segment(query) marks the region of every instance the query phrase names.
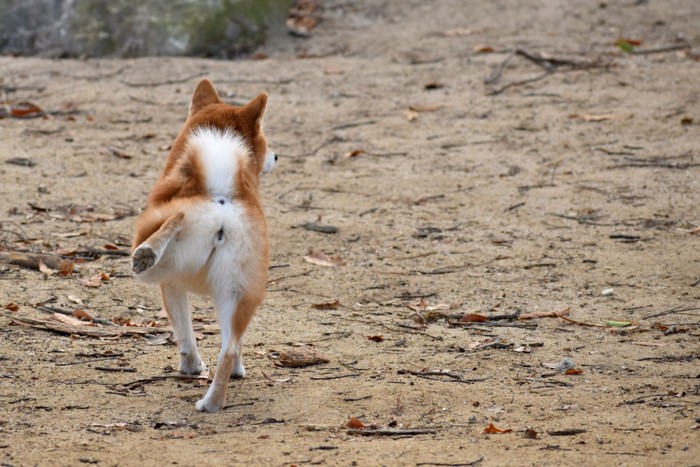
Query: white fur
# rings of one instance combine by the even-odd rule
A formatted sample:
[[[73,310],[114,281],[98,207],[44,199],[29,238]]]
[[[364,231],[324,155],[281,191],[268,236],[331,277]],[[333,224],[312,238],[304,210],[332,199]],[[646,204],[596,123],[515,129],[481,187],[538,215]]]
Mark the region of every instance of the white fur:
[[[271,171],[276,165],[277,159],[277,155],[272,151],[268,148],[266,152],[265,158],[264,162],[263,173],[267,173]]]
[[[234,188],[234,181],[238,168],[239,163],[246,160],[250,151],[242,137],[234,132],[228,130],[223,132],[215,128],[201,127],[194,130],[188,141],[189,146],[199,154],[204,170],[207,190],[213,198],[222,197],[229,200],[235,197]]]
[[[253,243],[246,214],[243,208],[234,202],[227,202],[223,205],[213,200],[193,204],[184,210],[185,215],[182,227],[175,240],[168,242],[160,251],[156,251],[157,259],[155,265],[136,275],[142,281],[152,283],[169,282],[180,286],[192,292],[209,295],[218,290],[237,291],[247,287],[241,265],[252,256]],[[205,268],[206,273],[198,282],[193,279]],[[224,233],[220,241],[218,233],[222,228]]]

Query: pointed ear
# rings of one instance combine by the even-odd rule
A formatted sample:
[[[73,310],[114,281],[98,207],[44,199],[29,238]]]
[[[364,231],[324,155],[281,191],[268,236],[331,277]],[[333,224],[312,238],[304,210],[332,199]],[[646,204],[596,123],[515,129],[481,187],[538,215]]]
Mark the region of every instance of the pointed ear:
[[[221,102],[220,101],[219,97],[212,83],[207,79],[202,79],[195,90],[192,99],[190,109],[190,116],[194,115],[197,112],[208,105]]]
[[[268,93],[263,92],[246,105],[242,110],[248,120],[253,124],[255,129],[257,130],[262,122],[263,116],[266,106],[268,98]]]

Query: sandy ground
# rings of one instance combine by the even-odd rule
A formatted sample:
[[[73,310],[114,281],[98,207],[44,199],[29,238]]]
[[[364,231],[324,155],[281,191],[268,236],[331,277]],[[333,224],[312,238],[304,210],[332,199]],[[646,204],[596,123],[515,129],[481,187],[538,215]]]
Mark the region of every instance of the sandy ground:
[[[167,58],[71,61],[0,57],[0,82],[5,103],[32,102],[48,113],[41,118],[0,118],[0,239],[4,261],[0,266],[0,453],[1,465],[572,465],[697,465],[700,459],[699,426],[700,190],[700,49],[700,6],[695,0],[633,2],[411,0],[362,2],[329,1],[313,37],[267,46],[268,60],[217,61]],[[193,403],[206,391],[205,379],[178,379],[176,347],[169,340],[157,289],[133,281],[127,253],[134,219],[160,171],[170,145],[184,120],[191,91],[203,76],[211,78],[228,102],[243,103],[265,89],[271,95],[265,124],[272,147],[281,155],[279,167],[263,180],[263,196],[271,230],[272,264],[267,299],[250,328],[244,353],[249,376],[231,383],[227,408],[218,414],[197,414]],[[191,301],[204,359],[211,365],[220,345],[209,300],[196,296]],[[42,264],[41,270],[7,264],[9,250],[58,255],[77,261],[73,274],[59,275],[60,265]],[[299,368],[280,367],[280,353],[309,346],[328,357],[329,363]],[[119,319],[123,327],[65,324],[39,307],[85,312],[106,320]],[[469,313],[489,317],[517,313],[559,313],[556,317],[472,322]],[[306,262],[311,251],[342,259],[343,265],[331,267]],[[338,228],[332,235],[300,227],[309,222]],[[566,358],[573,360],[572,375],[551,368]],[[624,53],[614,42],[627,38],[638,53]],[[366,428],[354,433],[346,425],[353,416]],[[487,434],[489,424],[506,432]],[[118,331],[122,336],[89,335]]]

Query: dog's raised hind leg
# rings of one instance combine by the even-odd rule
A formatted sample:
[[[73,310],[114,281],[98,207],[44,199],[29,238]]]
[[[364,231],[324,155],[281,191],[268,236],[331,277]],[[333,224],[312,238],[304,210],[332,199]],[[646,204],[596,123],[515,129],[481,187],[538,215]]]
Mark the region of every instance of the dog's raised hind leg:
[[[152,267],[158,263],[163,252],[169,243],[182,228],[183,222],[185,217],[183,212],[179,212],[165,220],[158,230],[136,248],[132,255],[132,270],[136,275]]]

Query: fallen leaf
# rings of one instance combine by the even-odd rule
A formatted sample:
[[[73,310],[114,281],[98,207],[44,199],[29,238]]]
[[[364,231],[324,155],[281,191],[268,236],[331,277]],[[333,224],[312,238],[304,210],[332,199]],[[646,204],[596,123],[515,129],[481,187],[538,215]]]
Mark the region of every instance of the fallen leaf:
[[[90,288],[97,288],[101,287],[102,283],[101,275],[96,275],[89,278],[82,278],[78,279],[78,282],[83,285]]]
[[[496,50],[492,47],[487,45],[482,44],[478,44],[474,46],[473,46],[472,50],[476,53],[492,53]]]
[[[351,417],[345,424],[345,427],[352,429],[363,429],[366,427],[365,426],[359,419],[355,417]]]
[[[62,276],[68,276],[73,274],[75,265],[75,261],[66,259],[59,262],[59,269],[58,274]]]
[[[643,41],[639,40],[626,38],[619,38],[614,44],[623,51],[629,53],[635,53],[635,47],[641,45]]]
[[[330,361],[327,357],[311,347],[306,346],[281,352],[280,352],[278,361],[281,366],[288,367],[303,367],[323,363],[327,363]]]
[[[414,311],[418,312],[426,310],[427,306],[428,306],[429,302],[423,298],[419,298],[412,301],[407,304],[408,308]]]
[[[108,148],[111,154],[119,158],[126,159],[131,159],[132,157],[131,155],[116,147],[112,146],[108,147]]]
[[[442,32],[443,37],[460,37],[465,36],[472,35],[479,32],[484,29],[464,28],[453,28]]]
[[[582,115],[574,114],[569,115],[569,118],[576,119],[580,119],[587,122],[598,122],[612,120],[621,120],[630,118],[632,115],[628,113],[609,113],[607,114],[586,114]]]
[[[65,324],[76,326],[93,326],[94,324],[90,322],[83,321],[77,318],[57,313],[55,313],[51,316],[56,320]]]
[[[583,373],[583,371],[582,369],[578,369],[572,368],[567,370],[566,370],[564,374],[567,375],[579,375]]]
[[[519,315],[518,320],[526,320],[540,318],[546,318],[550,317],[553,318],[557,318],[569,315],[571,311],[571,307],[559,312],[539,312],[524,314]]]
[[[146,340],[148,345],[163,345],[168,343],[172,336],[172,333],[158,333],[160,334],[148,335],[146,336]]]
[[[264,378],[270,383],[274,385],[285,383],[290,381],[295,377],[291,377],[278,379],[267,376],[264,372],[261,372]]]
[[[94,321],[93,317],[83,310],[81,309],[77,309],[73,312],[73,316],[81,320],[86,321],[90,321],[90,322]]]
[[[39,260],[38,266],[40,271],[47,276],[52,276],[56,271],[50,268],[45,264],[43,260]]]
[[[413,105],[409,106],[409,111],[414,111],[420,113],[426,113],[435,112],[441,108],[441,106],[437,105],[424,104],[424,105],[419,104],[417,105]]]
[[[408,109],[403,114],[406,119],[410,122],[414,121],[419,117],[419,113],[413,110],[409,109]]]
[[[483,433],[492,434],[504,434],[512,432],[512,429],[501,429],[497,427],[492,423],[491,423],[484,429]]]
[[[468,313],[470,314],[466,314],[459,320],[462,322],[485,322],[489,320],[488,317],[478,314],[472,313]]]
[[[343,154],[343,158],[350,158],[357,157],[361,155],[366,153],[366,151],[362,149],[355,149],[357,150],[350,151]]]
[[[82,299],[73,295],[68,295],[67,298],[70,301],[79,305],[82,305],[83,303]]]
[[[19,310],[19,306],[17,304],[13,303],[9,303],[5,305],[4,308],[10,311],[15,312]]]
[[[629,326],[633,324],[633,322],[629,321],[605,320],[607,321],[602,322],[608,326],[615,327],[625,327]]]
[[[112,244],[107,244],[103,245],[103,247],[105,250],[116,251],[120,250],[120,248]]]
[[[321,266],[330,267],[336,267],[343,266],[347,263],[338,256],[329,256],[320,251],[312,250],[308,255],[303,257],[306,262],[317,265]]]
[[[525,430],[523,434],[523,437],[527,439],[537,439],[538,435],[537,431],[529,428]]]
[[[680,121],[681,125],[691,125],[693,122],[693,118],[689,117],[683,117]]]
[[[381,335],[373,335],[366,337],[370,340],[376,342],[380,342],[384,341],[384,337]]]
[[[315,304],[312,305],[313,308],[319,310],[332,310],[337,309],[340,305],[340,303],[338,299],[336,299],[331,301]]]
[[[24,102],[13,103],[5,102],[0,103],[0,118],[9,116],[15,118],[30,118],[40,116],[43,114],[43,110],[33,103],[24,101]]]

